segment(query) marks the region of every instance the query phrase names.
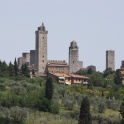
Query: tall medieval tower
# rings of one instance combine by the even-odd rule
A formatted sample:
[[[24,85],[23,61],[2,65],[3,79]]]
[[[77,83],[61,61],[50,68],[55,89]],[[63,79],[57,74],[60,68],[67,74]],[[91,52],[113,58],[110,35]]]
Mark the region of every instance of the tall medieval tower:
[[[69,51],[69,73],[74,73],[78,71],[79,70],[79,66],[78,55],[78,49],[77,42],[76,41],[72,41],[70,44]]]
[[[106,68],[112,68],[110,69],[115,70],[115,55],[113,50],[110,50],[106,51]]]
[[[35,33],[36,37],[35,48],[36,52],[35,50],[35,67],[37,70],[37,72],[42,74],[46,74],[46,70],[47,58],[47,36],[48,32],[45,27],[43,23],[42,24],[39,28],[38,26],[38,29]]]

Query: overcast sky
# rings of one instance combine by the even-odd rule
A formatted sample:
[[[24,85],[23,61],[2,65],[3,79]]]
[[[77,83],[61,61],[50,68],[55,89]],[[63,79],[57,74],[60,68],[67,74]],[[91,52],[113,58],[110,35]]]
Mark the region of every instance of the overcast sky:
[[[83,61],[83,67],[86,67],[90,65],[95,65],[98,71],[103,71],[106,65],[105,62],[105,56],[106,50],[115,50],[115,69],[120,68],[121,62],[124,58],[124,0],[0,0],[0,58],[3,62],[4,59],[8,64],[11,60],[13,62],[15,57],[21,57],[23,52],[28,52],[31,50],[35,49],[35,32],[40,25],[41,25],[43,21],[48,31],[48,60],[66,60],[68,63],[68,57],[70,42],[76,40],[79,47],[79,60]]]

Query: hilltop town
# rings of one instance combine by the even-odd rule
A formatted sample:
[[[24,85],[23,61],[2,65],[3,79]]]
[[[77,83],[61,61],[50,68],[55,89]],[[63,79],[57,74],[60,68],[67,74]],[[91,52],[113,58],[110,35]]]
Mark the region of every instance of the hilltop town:
[[[87,123],[92,122],[92,124],[119,124],[123,124],[124,102],[122,100],[124,97],[124,60],[120,68],[115,70],[115,51],[111,50],[106,50],[106,69],[102,72],[96,71],[96,68],[93,64],[85,68],[83,66],[83,61],[79,61],[79,50],[78,43],[75,41],[70,42],[69,50],[68,63],[64,60],[48,60],[47,39],[48,32],[45,27],[43,23],[42,24],[35,33],[36,40],[35,43],[35,50],[30,50],[29,53],[23,52],[21,57],[18,58],[18,65],[15,57],[14,64],[10,62],[7,66],[6,61],[0,61],[0,118],[0,124],[12,123],[13,124],[39,124],[43,123],[54,124],[85,124],[81,121],[88,118]],[[87,116],[81,116],[86,112]]]
[[[70,42],[69,51],[68,62],[65,61],[67,60],[48,60],[48,56],[47,39],[48,31],[47,31],[45,26],[43,22],[42,25],[39,27],[38,28],[36,32],[35,30],[35,40],[36,38],[35,45],[35,50],[30,50],[30,52],[23,52],[21,57],[18,57],[18,66],[20,70],[22,66],[22,65],[26,64],[28,67],[30,71],[30,75],[32,76],[32,70],[36,71],[35,72],[35,76],[40,76],[45,77],[48,73],[51,74],[51,75],[59,78],[59,77],[63,77],[64,78],[69,76],[69,78],[71,78],[73,74],[80,70],[87,70],[91,68],[94,71],[96,71],[96,66],[94,65],[90,65],[87,67],[83,67],[83,61],[79,61],[79,50],[78,43],[75,41]],[[114,72],[115,70],[115,51],[113,50],[107,50],[106,53],[106,69],[109,68],[111,68]],[[122,64],[119,70],[122,74],[124,72],[123,67],[124,69],[124,61],[122,61]],[[82,77],[82,80],[86,80],[88,78],[86,77]],[[75,79],[78,78],[79,77],[78,74],[76,78],[76,75],[75,74]],[[70,84],[72,83],[67,81],[67,82],[65,83]],[[77,83],[84,83],[79,81],[80,82],[74,81]],[[66,76],[63,76],[64,75]]]

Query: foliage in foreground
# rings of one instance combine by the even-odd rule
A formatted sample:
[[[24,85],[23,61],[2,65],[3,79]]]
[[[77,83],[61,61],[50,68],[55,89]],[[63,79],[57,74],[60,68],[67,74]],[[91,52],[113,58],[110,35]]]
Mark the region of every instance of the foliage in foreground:
[[[82,100],[81,105],[79,119],[79,120],[78,124],[91,124],[92,123],[90,111],[90,103],[88,98],[86,97]]]

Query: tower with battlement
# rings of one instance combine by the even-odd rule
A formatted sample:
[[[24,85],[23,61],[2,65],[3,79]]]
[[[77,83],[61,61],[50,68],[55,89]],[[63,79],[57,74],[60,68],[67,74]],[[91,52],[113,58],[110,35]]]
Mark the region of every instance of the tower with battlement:
[[[69,51],[69,73],[74,73],[78,71],[78,70],[82,68],[83,64],[83,62],[82,61],[78,61],[79,59],[79,52],[78,54],[79,50],[79,47],[78,49],[77,42],[76,41],[72,41],[70,44]]]
[[[35,69],[36,69],[38,73],[42,74],[46,74],[46,70],[47,60],[47,36],[48,32],[45,27],[43,23],[42,24],[39,28],[38,26],[38,29],[35,33],[36,37],[35,48]]]
[[[106,53],[106,68],[112,68],[110,69],[115,70],[115,52],[112,50],[107,50]]]

